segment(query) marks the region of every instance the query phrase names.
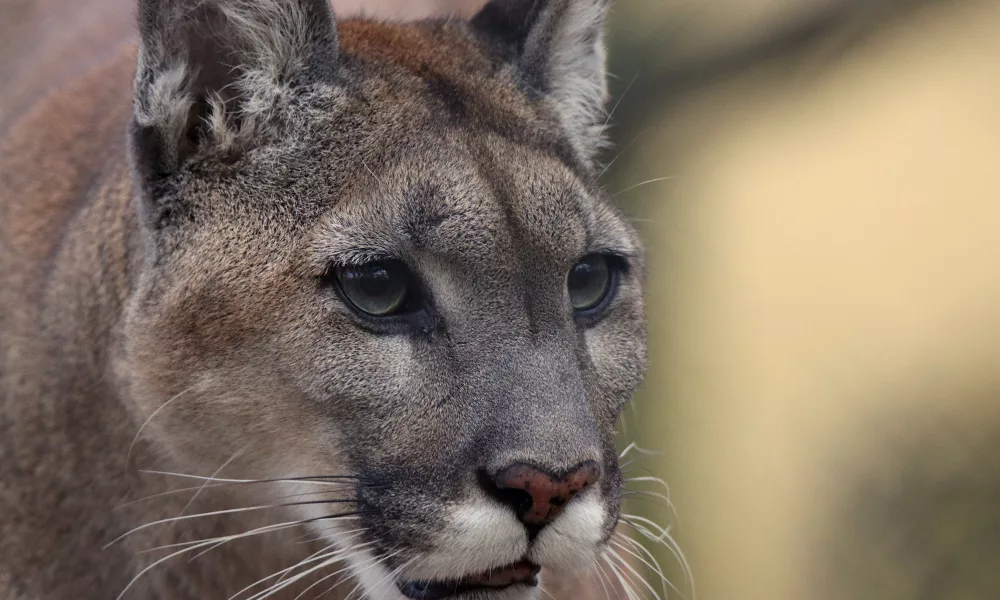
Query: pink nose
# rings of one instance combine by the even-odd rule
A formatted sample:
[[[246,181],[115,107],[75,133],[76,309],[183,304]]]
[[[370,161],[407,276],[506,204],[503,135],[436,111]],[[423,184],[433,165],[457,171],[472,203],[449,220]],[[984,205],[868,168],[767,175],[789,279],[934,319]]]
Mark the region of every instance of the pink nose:
[[[558,516],[566,505],[581,492],[598,481],[601,475],[600,465],[595,461],[590,460],[580,464],[568,472],[560,475],[552,474],[526,464],[516,464],[499,471],[493,479],[502,499],[513,508],[521,521],[527,525],[537,527],[547,524]]]

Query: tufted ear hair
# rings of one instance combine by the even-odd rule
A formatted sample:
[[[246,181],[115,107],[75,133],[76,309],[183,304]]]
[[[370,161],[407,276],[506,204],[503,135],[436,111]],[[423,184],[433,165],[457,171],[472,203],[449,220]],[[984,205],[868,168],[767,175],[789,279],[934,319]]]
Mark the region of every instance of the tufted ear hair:
[[[327,0],[139,0],[139,24],[140,40],[134,88],[133,123],[130,139],[135,165],[143,173],[151,175],[171,173],[191,155],[210,148],[231,152],[253,141],[278,118],[282,107],[300,87],[333,78],[338,52],[336,29]]]
[[[472,26],[497,42],[515,61],[526,83],[548,97],[553,104],[580,157],[588,161],[592,160],[601,145],[605,119],[604,105],[607,97],[606,58],[604,43],[604,26],[610,0],[491,0],[471,21]]]

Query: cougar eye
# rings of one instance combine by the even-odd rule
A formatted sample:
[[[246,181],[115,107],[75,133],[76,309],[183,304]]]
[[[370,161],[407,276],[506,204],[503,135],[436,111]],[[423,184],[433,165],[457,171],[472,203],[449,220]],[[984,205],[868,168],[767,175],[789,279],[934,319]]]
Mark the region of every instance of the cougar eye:
[[[411,278],[409,271],[401,261],[396,260],[373,261],[360,265],[347,265],[336,268],[336,277],[343,295],[358,311],[374,317],[387,317],[401,312],[406,307]]]
[[[584,257],[571,268],[567,278],[567,286],[572,307],[577,314],[593,313],[603,307],[612,294],[617,275],[607,256],[603,254],[591,254]]]

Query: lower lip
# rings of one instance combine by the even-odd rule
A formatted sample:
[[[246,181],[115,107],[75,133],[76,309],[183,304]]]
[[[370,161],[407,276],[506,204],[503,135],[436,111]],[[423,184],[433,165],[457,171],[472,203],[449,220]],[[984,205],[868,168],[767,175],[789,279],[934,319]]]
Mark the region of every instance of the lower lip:
[[[405,582],[399,584],[399,588],[403,595],[413,600],[441,600],[469,592],[498,591],[504,590],[516,585],[523,585],[531,587],[537,585],[537,573],[541,567],[525,560],[485,573],[471,576],[453,581],[431,582]]]

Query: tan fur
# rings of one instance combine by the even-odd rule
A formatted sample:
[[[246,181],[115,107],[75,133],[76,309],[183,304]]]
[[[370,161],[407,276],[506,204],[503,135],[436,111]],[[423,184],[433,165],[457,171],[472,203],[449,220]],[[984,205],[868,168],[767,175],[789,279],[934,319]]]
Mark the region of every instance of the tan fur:
[[[351,86],[310,81],[305,92],[289,83],[304,69],[314,46],[300,16],[281,3],[233,1],[225,6],[252,48],[234,99],[213,94],[194,162],[220,170],[216,184],[181,177],[177,194],[196,218],[147,196],[140,153],[126,127],[163,127],[164,168],[184,169],[193,72],[187,57],[134,41],[129,4],[118,0],[40,1],[9,22],[0,11],[0,39],[12,34],[25,41],[22,52],[0,58],[0,162],[0,590],[0,600],[111,598],[165,551],[146,553],[151,547],[242,532],[276,522],[265,510],[149,528],[102,549],[128,530],[161,518],[264,504],[316,489],[297,483],[273,484],[264,495],[251,486],[213,487],[118,505],[202,482],[139,473],[143,468],[209,476],[258,478],[360,472],[346,437],[382,421],[398,429],[380,440],[357,439],[380,464],[423,463],[418,450],[447,450],[482,407],[456,404],[455,396],[511,406],[501,414],[533,444],[502,439],[489,461],[551,459],[558,469],[572,465],[586,452],[612,453],[615,417],[637,384],[646,363],[641,296],[641,249],[634,233],[596,187],[583,140],[560,128],[560,99],[533,100],[517,86],[515,68],[488,57],[465,29],[447,24],[400,25],[362,21],[338,22],[339,51],[364,77]],[[421,244],[436,251],[428,269],[461,292],[460,269],[520,281],[547,264],[564,271],[592,245],[615,250],[635,263],[607,322],[584,333],[532,328],[563,317],[560,306],[525,314],[512,284],[482,292],[473,319],[448,331],[470,381],[454,388],[434,363],[415,362],[404,338],[373,337],[351,324],[332,296],[314,296],[331,254],[349,258],[372,244],[389,244],[400,224],[415,220]],[[304,531],[294,530],[225,546],[195,561],[150,570],[128,592],[135,598],[222,598],[323,548],[318,542],[295,543]],[[441,184],[444,198],[439,204],[404,204],[416,181]],[[322,134],[343,115],[366,114],[358,128],[328,147]],[[596,422],[595,440],[583,440],[572,426],[578,409]],[[366,407],[332,419],[327,396]],[[157,73],[148,88],[137,78],[135,104],[130,85],[139,53],[139,67]],[[438,125],[443,104],[459,103],[460,124]],[[226,173],[234,162],[255,176],[234,186]],[[266,28],[252,11],[264,6],[278,25]],[[285,511],[291,518],[316,517],[317,506]],[[414,403],[377,404],[403,390]],[[554,401],[569,387],[580,391],[565,407]],[[319,575],[282,591],[292,599]],[[604,487],[616,508],[615,481]],[[435,85],[449,90],[444,101],[433,94]]]

